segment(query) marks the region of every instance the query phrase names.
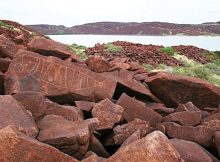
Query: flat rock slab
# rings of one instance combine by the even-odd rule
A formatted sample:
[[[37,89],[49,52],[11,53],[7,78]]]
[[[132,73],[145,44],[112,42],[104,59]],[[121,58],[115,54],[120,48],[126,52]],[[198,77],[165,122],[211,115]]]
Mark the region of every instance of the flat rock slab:
[[[148,122],[146,121],[145,121],[138,119],[134,119],[134,120],[126,124],[124,124],[120,126],[119,125],[117,126],[113,129],[114,135],[114,140],[115,144],[120,145],[129,137],[135,132],[139,130],[141,131],[141,137],[143,137],[148,133],[150,129],[149,127],[150,127]]]
[[[98,119],[99,121],[99,125],[97,129],[98,130],[105,130],[112,129],[115,125],[115,124],[119,123],[122,119],[123,111],[124,113],[124,108],[118,105],[114,104],[111,100],[107,99],[105,99],[94,106],[92,110],[92,115],[93,117]]]
[[[187,162],[212,162],[217,161],[215,162],[219,161],[213,156],[209,153],[208,155],[208,152],[206,150],[196,143],[179,139],[172,139],[170,140],[175,148],[180,154],[183,160],[185,160]]]
[[[41,93],[33,92],[23,92],[19,93],[12,96],[23,105],[26,109],[27,110],[31,112],[33,117],[36,120],[34,121],[38,121],[41,119],[46,115],[59,115],[69,120],[75,121],[76,120],[83,120],[84,118],[83,113],[79,108],[72,106],[68,106],[60,105],[51,101],[46,98]]]
[[[123,93],[119,99],[116,104],[117,104],[123,107],[124,108],[124,112],[123,116],[125,120],[129,122],[130,121],[134,120],[136,118],[147,121],[149,122],[151,126],[155,127],[157,123],[160,123],[162,119],[162,116],[156,112],[146,106],[145,106],[137,100],[128,96],[129,95],[124,94]]]
[[[13,42],[11,41],[3,35],[0,35],[0,56],[5,57],[13,58],[16,54],[18,50],[18,49],[17,45]]]
[[[52,56],[57,57],[63,59],[70,57],[72,55],[74,55],[68,46],[58,42],[54,41],[53,40],[42,37],[34,37],[28,44],[28,49],[32,51],[40,54],[46,56]]]
[[[70,121],[66,119],[61,116],[53,115],[46,115],[38,124],[38,126],[40,130],[39,134],[37,138],[40,141],[48,144],[53,146],[57,148],[63,152],[68,154],[74,157],[79,159],[82,158],[87,151],[89,146],[90,138],[90,136],[96,128],[98,124],[98,120],[93,118],[94,119],[90,119],[83,121]]]
[[[9,95],[0,95],[0,129],[1,129],[9,125],[13,125],[17,127],[20,131],[31,137],[35,138],[36,137],[38,133],[38,129],[34,122],[34,121],[31,116],[27,113],[26,109],[17,101],[11,96]]]
[[[176,112],[189,111],[202,111],[191,102],[188,102],[184,104],[179,104],[177,108],[176,107]]]
[[[127,85],[118,80],[106,76],[98,73],[95,73],[86,68],[80,66],[76,64],[66,62],[54,57],[46,57],[30,51],[20,50],[10,65],[7,73],[5,79],[5,94],[14,94],[25,91],[31,91],[40,92],[44,95],[49,97],[64,96],[71,96],[75,100],[99,101],[109,97],[111,99],[114,95],[117,86],[119,82],[129,89],[141,95],[146,98],[152,95],[149,90],[148,90],[136,82],[132,82],[132,86],[129,84]]]
[[[202,118],[202,114],[201,111],[192,111],[194,112],[188,111],[182,111],[184,112],[179,112],[173,113],[163,118],[163,122],[175,122],[181,125],[186,126],[194,126],[200,124]]]
[[[220,87],[215,86],[212,84],[204,81],[200,79],[186,76],[183,76],[171,73],[163,72],[155,72],[157,73],[152,73],[148,75],[151,76],[144,81],[148,84],[148,85],[152,93],[155,95],[165,103],[167,107],[177,107],[180,103],[184,104],[190,101],[198,107],[202,109],[202,108],[209,107],[217,107],[220,103]]]
[[[176,138],[185,140],[195,142],[202,146],[207,147],[208,147],[212,144],[212,140],[213,132],[211,129],[206,126],[201,126],[201,125],[194,127],[196,126],[182,126],[178,124],[171,122],[165,122],[157,125],[161,127],[165,129],[164,130],[168,137],[172,138]]]
[[[127,146],[126,146],[119,150],[108,159],[104,161],[107,162],[127,162],[125,161],[134,162],[160,162],[164,161],[169,162],[178,162],[182,159],[181,158],[179,154],[173,146],[172,144],[167,138],[164,134],[158,131],[156,131],[152,133],[141,139],[134,142]]]
[[[50,146],[42,143],[27,136],[19,132],[18,132],[9,126],[0,130],[0,144],[1,142],[0,148],[0,152],[1,156],[0,157],[0,161],[5,162],[76,162],[78,161],[69,156]]]

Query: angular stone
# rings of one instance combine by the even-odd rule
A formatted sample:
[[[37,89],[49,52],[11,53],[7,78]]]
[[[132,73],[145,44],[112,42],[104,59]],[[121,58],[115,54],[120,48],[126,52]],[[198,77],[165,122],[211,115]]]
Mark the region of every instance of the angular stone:
[[[98,56],[94,56],[90,57],[85,61],[89,69],[95,72],[99,73],[106,72],[110,69],[111,65],[108,61],[105,60]]]
[[[189,111],[202,111],[191,102],[187,102],[186,104],[179,104],[177,108],[176,107],[176,112]]]
[[[0,70],[0,95],[4,94],[4,75]]]
[[[9,95],[0,95],[0,129],[1,129],[9,125],[12,125],[16,127],[22,132],[27,135],[34,138],[36,137],[38,133],[38,129],[34,122],[32,118],[27,112],[23,106],[11,96]]]
[[[74,54],[72,52],[68,47],[68,46],[58,42],[42,37],[34,37],[28,44],[28,49],[32,51],[40,54],[46,56],[52,56],[57,57],[63,59],[70,57],[70,56]]]
[[[154,111],[158,113],[162,116],[166,116],[174,112],[176,110],[173,108],[159,107],[155,108],[153,108]]]
[[[18,50],[18,48],[16,44],[8,39],[3,35],[0,35],[0,56],[5,57],[13,58],[16,54]]]
[[[23,105],[26,109],[27,110],[31,112],[33,117],[36,120],[34,121],[38,121],[41,119],[46,115],[59,115],[64,117],[69,120],[75,121],[76,120],[80,120],[84,119],[84,117],[82,112],[78,107],[60,105],[49,100],[45,98],[42,94],[35,92],[23,92],[19,93],[12,96]]]
[[[211,115],[203,119],[202,118],[202,122],[208,122],[212,120],[220,120],[220,113],[215,113]]]
[[[162,118],[162,116],[156,112],[146,106],[145,106],[142,104],[137,100],[128,96],[129,95],[124,94],[123,93],[119,99],[116,104],[117,104],[123,107],[124,109],[124,113],[123,115],[124,119],[128,121],[128,122],[133,120],[136,118],[147,121],[149,122],[152,127],[156,126],[156,124],[161,122]]]
[[[48,97],[65,96],[71,97],[75,100],[100,101],[106,98],[113,98],[117,87],[119,86],[119,82],[124,87],[135,95],[139,95],[144,98],[148,98],[154,100],[150,97],[154,96],[149,91],[137,82],[129,81],[129,83],[125,82],[113,77],[108,76],[93,72],[76,64],[66,62],[54,57],[47,57],[28,51],[20,50],[16,56],[13,60],[9,67],[8,71],[5,78],[5,94],[14,94],[25,91],[31,91],[40,92]],[[122,89],[123,94],[124,89]]]
[[[200,125],[195,127],[193,126],[181,126],[175,123],[171,122],[168,122],[164,123],[158,124],[159,127],[164,128],[165,133],[171,138],[176,138],[185,140],[195,142],[201,145],[201,146],[208,147],[212,144],[212,139],[213,133],[211,129],[205,126],[200,126]]]
[[[180,154],[183,160],[185,160],[187,162],[210,162],[219,161],[213,156],[212,156],[205,151],[205,149],[201,147],[201,146],[196,143],[179,139],[172,139],[170,140],[175,148]]]
[[[88,112],[90,112],[95,105],[96,103],[95,102],[81,101],[75,101],[76,106],[82,110]]]
[[[9,126],[2,129],[0,129],[0,144],[1,142],[0,149],[0,161],[5,162],[56,162],[77,162],[77,160],[69,156],[50,146],[42,143],[27,136],[13,129]]]
[[[101,157],[108,158],[110,155],[109,154],[104,147],[100,141],[93,135],[91,135],[89,147],[89,150],[93,151],[95,153],[99,156]]]
[[[138,119],[134,119],[134,120],[126,124],[124,124],[120,126],[119,125],[117,126],[113,129],[114,135],[114,140],[115,144],[120,145],[129,137],[135,132],[138,130],[142,131],[141,132],[141,137],[143,137],[148,133],[150,129],[149,127],[149,123],[146,121],[145,121]]]
[[[92,115],[93,117],[98,119],[99,121],[100,122],[98,127],[97,130],[103,130],[112,129],[115,125],[115,124],[119,123],[122,119],[122,115],[124,110],[124,108],[120,106],[115,104],[108,99],[105,99],[94,106],[92,110]]]
[[[167,138],[164,134],[158,131],[156,131],[139,140],[134,142],[127,146],[119,150],[108,159],[104,162],[127,162],[125,161],[134,162],[160,162],[164,161],[169,162],[180,162],[181,158],[179,154],[173,146],[172,144]]]
[[[217,131],[214,136],[214,142],[218,152],[219,157],[220,155],[220,131]]]
[[[192,111],[194,112],[188,111],[182,111],[184,112],[179,112],[173,113],[163,118],[163,122],[175,122],[181,125],[186,126],[194,126],[200,124],[202,117],[201,111]]]
[[[204,81],[200,79],[186,76],[184,76],[172,73],[162,72],[157,72],[155,73],[149,74],[149,78],[144,81],[147,82],[147,83],[152,93],[155,95],[165,103],[167,107],[176,107],[181,103],[185,103],[190,101],[198,107],[202,109],[206,107],[217,107],[220,103],[220,87],[215,86],[212,84]]]
[[[11,62],[12,61],[8,58],[0,58],[0,71],[5,72],[8,70],[9,65]]]
[[[61,116],[53,115],[46,115],[38,124],[38,126],[40,130],[39,134],[37,138],[40,141],[48,144],[53,146],[57,148],[63,152],[68,154],[74,157],[79,159],[82,158],[87,151],[89,146],[90,136],[96,128],[98,124],[98,120],[93,118],[94,119],[90,119],[83,121],[70,121],[66,119]]]
[[[142,138],[143,137],[140,129],[139,129],[136,131],[123,142],[119,149],[123,148],[123,147],[127,146],[131,143],[136,141]]]
[[[87,152],[84,158],[81,162],[102,162],[106,159],[98,156],[94,153],[90,151],[88,152]]]

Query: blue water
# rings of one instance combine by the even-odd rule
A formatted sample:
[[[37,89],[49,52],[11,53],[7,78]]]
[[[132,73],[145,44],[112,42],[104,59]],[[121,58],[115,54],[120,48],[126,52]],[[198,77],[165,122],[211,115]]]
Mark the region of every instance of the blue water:
[[[165,46],[182,45],[192,45],[209,50],[213,51],[218,50],[220,51],[220,37],[204,36],[130,36],[124,35],[120,36],[116,35],[49,35],[50,38],[57,41],[67,44],[71,44],[74,43],[85,46],[90,47],[94,46],[97,43],[106,43],[115,41],[119,40],[120,41],[127,41],[137,43],[148,44],[161,45]]]

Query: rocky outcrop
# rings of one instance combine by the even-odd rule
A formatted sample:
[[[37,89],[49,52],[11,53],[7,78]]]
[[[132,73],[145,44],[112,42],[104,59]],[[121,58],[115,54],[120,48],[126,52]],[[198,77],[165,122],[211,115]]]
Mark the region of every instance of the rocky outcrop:
[[[150,73],[138,64],[138,60],[147,60],[156,65],[163,61],[172,65],[178,65],[177,61],[170,59],[167,54],[165,57],[161,51],[157,52],[161,47],[145,46],[123,42],[115,42],[114,45],[123,45],[122,53],[126,52],[126,57],[113,53],[107,53],[106,57],[112,59],[106,60],[95,56],[86,61],[79,61],[75,55],[68,56],[64,48],[66,47],[50,40],[34,39],[38,45],[45,41],[49,44],[45,48],[37,47],[38,51],[27,47],[25,35],[13,35],[17,38],[10,39],[6,37],[5,42],[0,42],[0,46],[5,54],[0,53],[0,155],[0,161],[16,162],[21,161],[60,161],[90,161],[94,162],[113,161],[158,162],[165,161],[169,162],[178,161],[218,161],[219,155],[220,107],[220,88],[195,78],[182,76],[164,72]],[[11,41],[17,52],[4,45]],[[100,51],[91,50],[96,53]],[[199,59],[196,55],[194,59]],[[97,49],[101,48],[98,44]]]
[[[140,23],[128,22],[127,23],[121,22],[98,22],[96,23],[91,23],[70,27],[66,27],[62,25],[28,25],[28,27],[32,28],[35,30],[47,35],[56,34],[85,34],[118,35],[171,35],[179,35],[177,34],[186,35],[212,35],[219,34],[220,32],[220,25],[219,23],[215,23],[193,24],[178,24],[163,22],[144,22]]]

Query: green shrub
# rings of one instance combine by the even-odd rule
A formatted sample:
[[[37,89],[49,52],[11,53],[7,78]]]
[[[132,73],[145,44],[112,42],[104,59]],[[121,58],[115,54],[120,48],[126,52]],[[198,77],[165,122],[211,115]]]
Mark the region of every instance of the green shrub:
[[[148,64],[143,64],[144,68],[149,72],[151,72],[154,68],[152,65]]]
[[[214,51],[213,53],[218,56],[220,57],[220,51]]]
[[[111,53],[117,53],[122,51],[124,49],[120,46],[117,46],[111,43],[107,43],[105,46],[106,51],[110,52]]]
[[[88,57],[85,52],[86,47],[81,45],[78,45],[74,43],[75,44],[69,45],[69,47],[73,52],[74,53],[78,55],[80,55],[80,59],[82,60],[86,60]]]
[[[166,53],[167,54],[171,56],[173,56],[175,53],[174,49],[171,47],[165,47],[160,49],[161,51]]]
[[[9,25],[6,23],[2,21],[0,21],[0,26],[4,27],[8,29],[14,29],[14,27],[10,25]]]

